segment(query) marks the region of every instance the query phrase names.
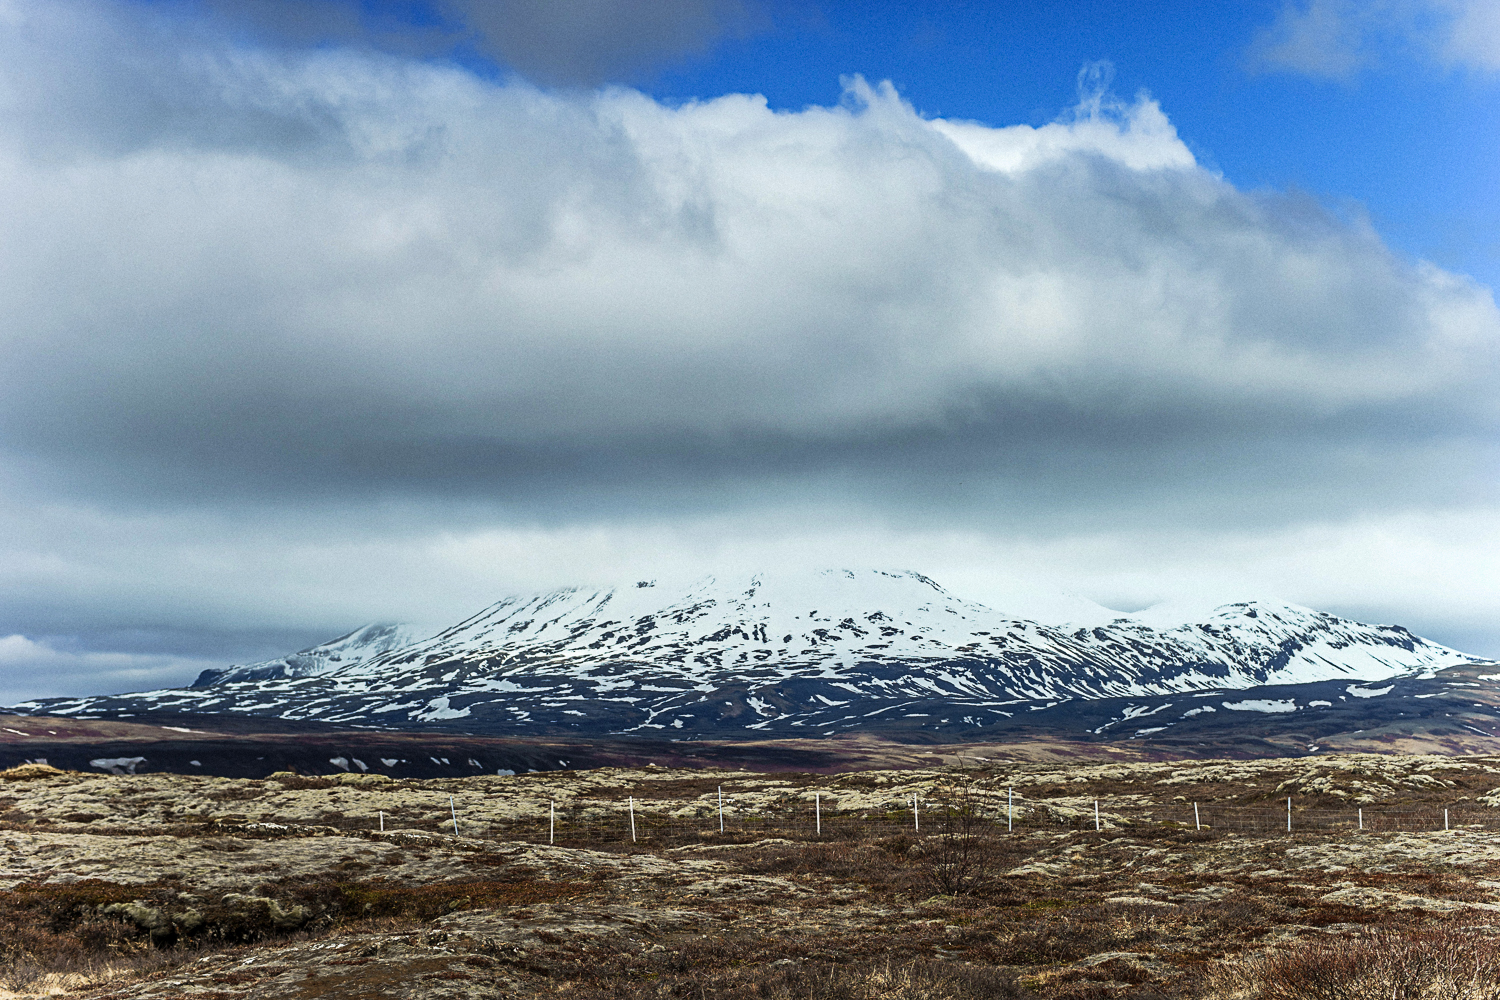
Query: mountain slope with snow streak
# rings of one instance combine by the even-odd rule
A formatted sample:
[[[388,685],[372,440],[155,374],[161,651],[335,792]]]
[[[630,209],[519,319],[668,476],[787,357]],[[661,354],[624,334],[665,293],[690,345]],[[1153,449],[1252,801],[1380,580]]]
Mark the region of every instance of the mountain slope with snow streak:
[[[204,670],[192,686],[201,688],[216,684],[314,676],[357,664],[395,649],[399,649],[432,635],[437,629],[404,624],[377,623],[364,626],[336,639],[310,647],[285,657],[249,664],[232,666],[223,670]]]
[[[1045,704],[1340,680],[1377,681],[1474,660],[1394,626],[1367,625],[1284,603],[1250,602],[1222,606],[1199,621],[1170,626],[1101,610],[1095,622],[1051,625],[1009,616],[957,597],[920,573],[838,570],[698,581],[681,589],[646,582],[606,589],[573,588],[505,600],[443,632],[308,676],[235,668],[200,687],[94,699],[51,699],[22,707],[63,713],[139,710],[246,713],[390,727],[431,726],[510,733],[665,731],[682,737],[886,731],[959,726],[977,728]]]

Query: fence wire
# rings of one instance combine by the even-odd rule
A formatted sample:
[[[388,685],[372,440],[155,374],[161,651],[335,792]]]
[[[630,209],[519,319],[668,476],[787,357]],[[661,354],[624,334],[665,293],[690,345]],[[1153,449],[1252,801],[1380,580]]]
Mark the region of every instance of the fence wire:
[[[654,812],[637,800],[634,813],[634,834],[626,803],[616,812],[558,810],[552,820],[544,808],[538,815],[506,819],[466,818],[462,801],[457,806],[458,827],[463,836],[579,847],[674,846],[692,842],[786,840],[856,841],[942,833],[955,813],[936,804],[924,805],[916,817],[909,807],[882,813],[846,813],[824,807],[819,817],[812,807],[751,813],[725,811],[722,833],[716,811],[688,817]],[[1348,834],[1500,829],[1500,811],[1471,805],[1398,808],[1375,807],[1325,808],[1291,806],[1289,832],[1286,802],[1231,806],[1200,803],[1195,817],[1192,803],[1118,808],[1101,799],[1097,823],[1092,809],[1056,808],[1028,799],[1007,816],[1004,810],[986,810],[977,818],[997,835],[1025,835],[1043,831],[1099,831],[1117,835],[1134,831],[1191,831],[1272,837],[1294,834]],[[390,811],[384,815],[385,831],[416,830],[453,832],[452,824],[427,817],[414,822]]]

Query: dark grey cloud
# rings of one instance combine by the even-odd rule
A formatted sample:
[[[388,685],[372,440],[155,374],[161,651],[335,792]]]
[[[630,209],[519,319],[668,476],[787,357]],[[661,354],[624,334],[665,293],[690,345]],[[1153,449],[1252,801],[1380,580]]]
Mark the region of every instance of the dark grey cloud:
[[[770,25],[769,6],[756,0],[463,0],[416,0],[401,7],[376,7],[351,0],[206,0],[181,5],[185,12],[205,11],[252,37],[300,46],[336,43],[362,46],[407,55],[432,55],[469,51],[488,58],[536,83],[574,87],[636,81],[665,66],[707,53],[721,40],[763,30]]]
[[[667,108],[634,91],[549,92],[367,49],[301,51],[224,42],[202,27],[84,3],[28,4],[0,34],[0,492],[0,637],[188,630],[229,650],[234,635],[311,634],[404,615],[402,602],[473,610],[502,586],[555,583],[652,558],[683,563],[724,555],[887,552],[923,569],[1001,561],[1066,571],[1125,600],[1148,599],[1175,579],[1205,588],[1206,561],[1252,568],[1220,575],[1308,602],[1369,603],[1371,569],[1401,550],[1423,553],[1404,573],[1431,616],[1471,620],[1490,593],[1468,561],[1493,512],[1500,321],[1489,289],[1390,251],[1376,233],[1293,196],[1239,190],[1197,164],[1158,106],[1093,94],[1070,116],[1038,129],[923,120],[892,91],[853,81],[841,107],[778,114],[748,95]],[[308,37],[346,30],[336,17],[302,26]],[[160,656],[195,658],[162,639]]]
[[[631,81],[660,65],[703,54],[724,37],[741,35],[764,27],[768,15],[759,5],[739,0],[571,0],[438,0],[439,7],[468,29],[478,46],[529,78],[543,83],[587,86],[612,81]]]

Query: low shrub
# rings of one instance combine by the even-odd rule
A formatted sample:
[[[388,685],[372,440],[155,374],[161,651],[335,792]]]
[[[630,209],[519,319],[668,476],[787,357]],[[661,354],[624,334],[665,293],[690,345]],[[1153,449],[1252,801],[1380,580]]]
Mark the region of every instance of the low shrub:
[[[104,906],[119,903],[143,894],[142,887],[123,887],[91,880],[60,886],[21,886],[0,895],[0,987],[18,992],[31,990],[54,975],[97,976],[108,970],[154,962],[146,954],[152,951],[150,935],[125,918],[99,913]]]
[[[798,970],[775,977],[758,994],[771,1000],[997,1000],[1022,996],[1014,975],[997,969],[936,962],[914,962],[899,966],[883,965],[849,968],[836,967],[817,971]]]
[[[363,881],[313,880],[276,886],[271,895],[282,896],[292,905],[303,907],[336,924],[376,918],[397,918],[414,921],[426,921],[460,909],[513,906],[573,900],[599,891],[598,884],[586,881],[554,881],[530,879],[406,885],[377,878]]]
[[[972,894],[988,887],[1000,872],[997,830],[993,818],[985,814],[988,797],[974,784],[942,786],[936,795],[938,807],[937,836],[926,838],[922,847],[932,885],[942,894],[955,896]]]
[[[1409,931],[1379,931],[1360,937],[1334,937],[1308,940],[1225,965],[1212,975],[1213,986],[1221,993],[1235,992],[1249,1000],[1440,1000],[1500,1000],[1500,941],[1471,931],[1441,928]]]
[[[332,778],[317,776],[305,776],[289,771],[280,771],[270,774],[266,780],[281,785],[285,790],[323,789],[335,787],[340,783]]]
[[[890,962],[827,966],[790,963],[753,964],[727,969],[719,967],[679,976],[663,976],[652,979],[613,976],[571,983],[568,994],[578,1000],[696,1000],[708,996],[721,1000],[1008,1000],[1029,995],[1018,986],[1015,974],[1006,970],[944,962],[918,961],[896,964]]]

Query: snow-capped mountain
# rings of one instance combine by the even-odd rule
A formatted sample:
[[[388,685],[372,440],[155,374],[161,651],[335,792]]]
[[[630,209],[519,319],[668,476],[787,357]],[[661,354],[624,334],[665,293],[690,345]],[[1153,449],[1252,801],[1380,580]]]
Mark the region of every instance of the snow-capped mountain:
[[[404,647],[428,637],[438,630],[407,624],[376,623],[361,627],[343,636],[284,657],[245,665],[235,665],[222,670],[204,670],[194,683],[193,687],[204,687],[215,684],[307,677],[326,673],[363,662],[386,652]]]
[[[56,713],[144,711],[230,712],[392,727],[433,726],[511,733],[665,731],[675,736],[803,734],[923,727],[922,718],[974,728],[1047,704],[1337,680],[1372,681],[1468,662],[1473,658],[1419,638],[1398,626],[1370,626],[1292,605],[1262,602],[1233,603],[1181,624],[1106,612],[1094,621],[1052,625],[1016,618],[957,597],[917,572],[839,571],[702,580],[677,590],[646,581],[608,589],[570,589],[507,599],[438,634],[396,645],[394,626],[373,626],[282,661],[232,668],[193,687],[106,698],[48,699],[20,707]]]

